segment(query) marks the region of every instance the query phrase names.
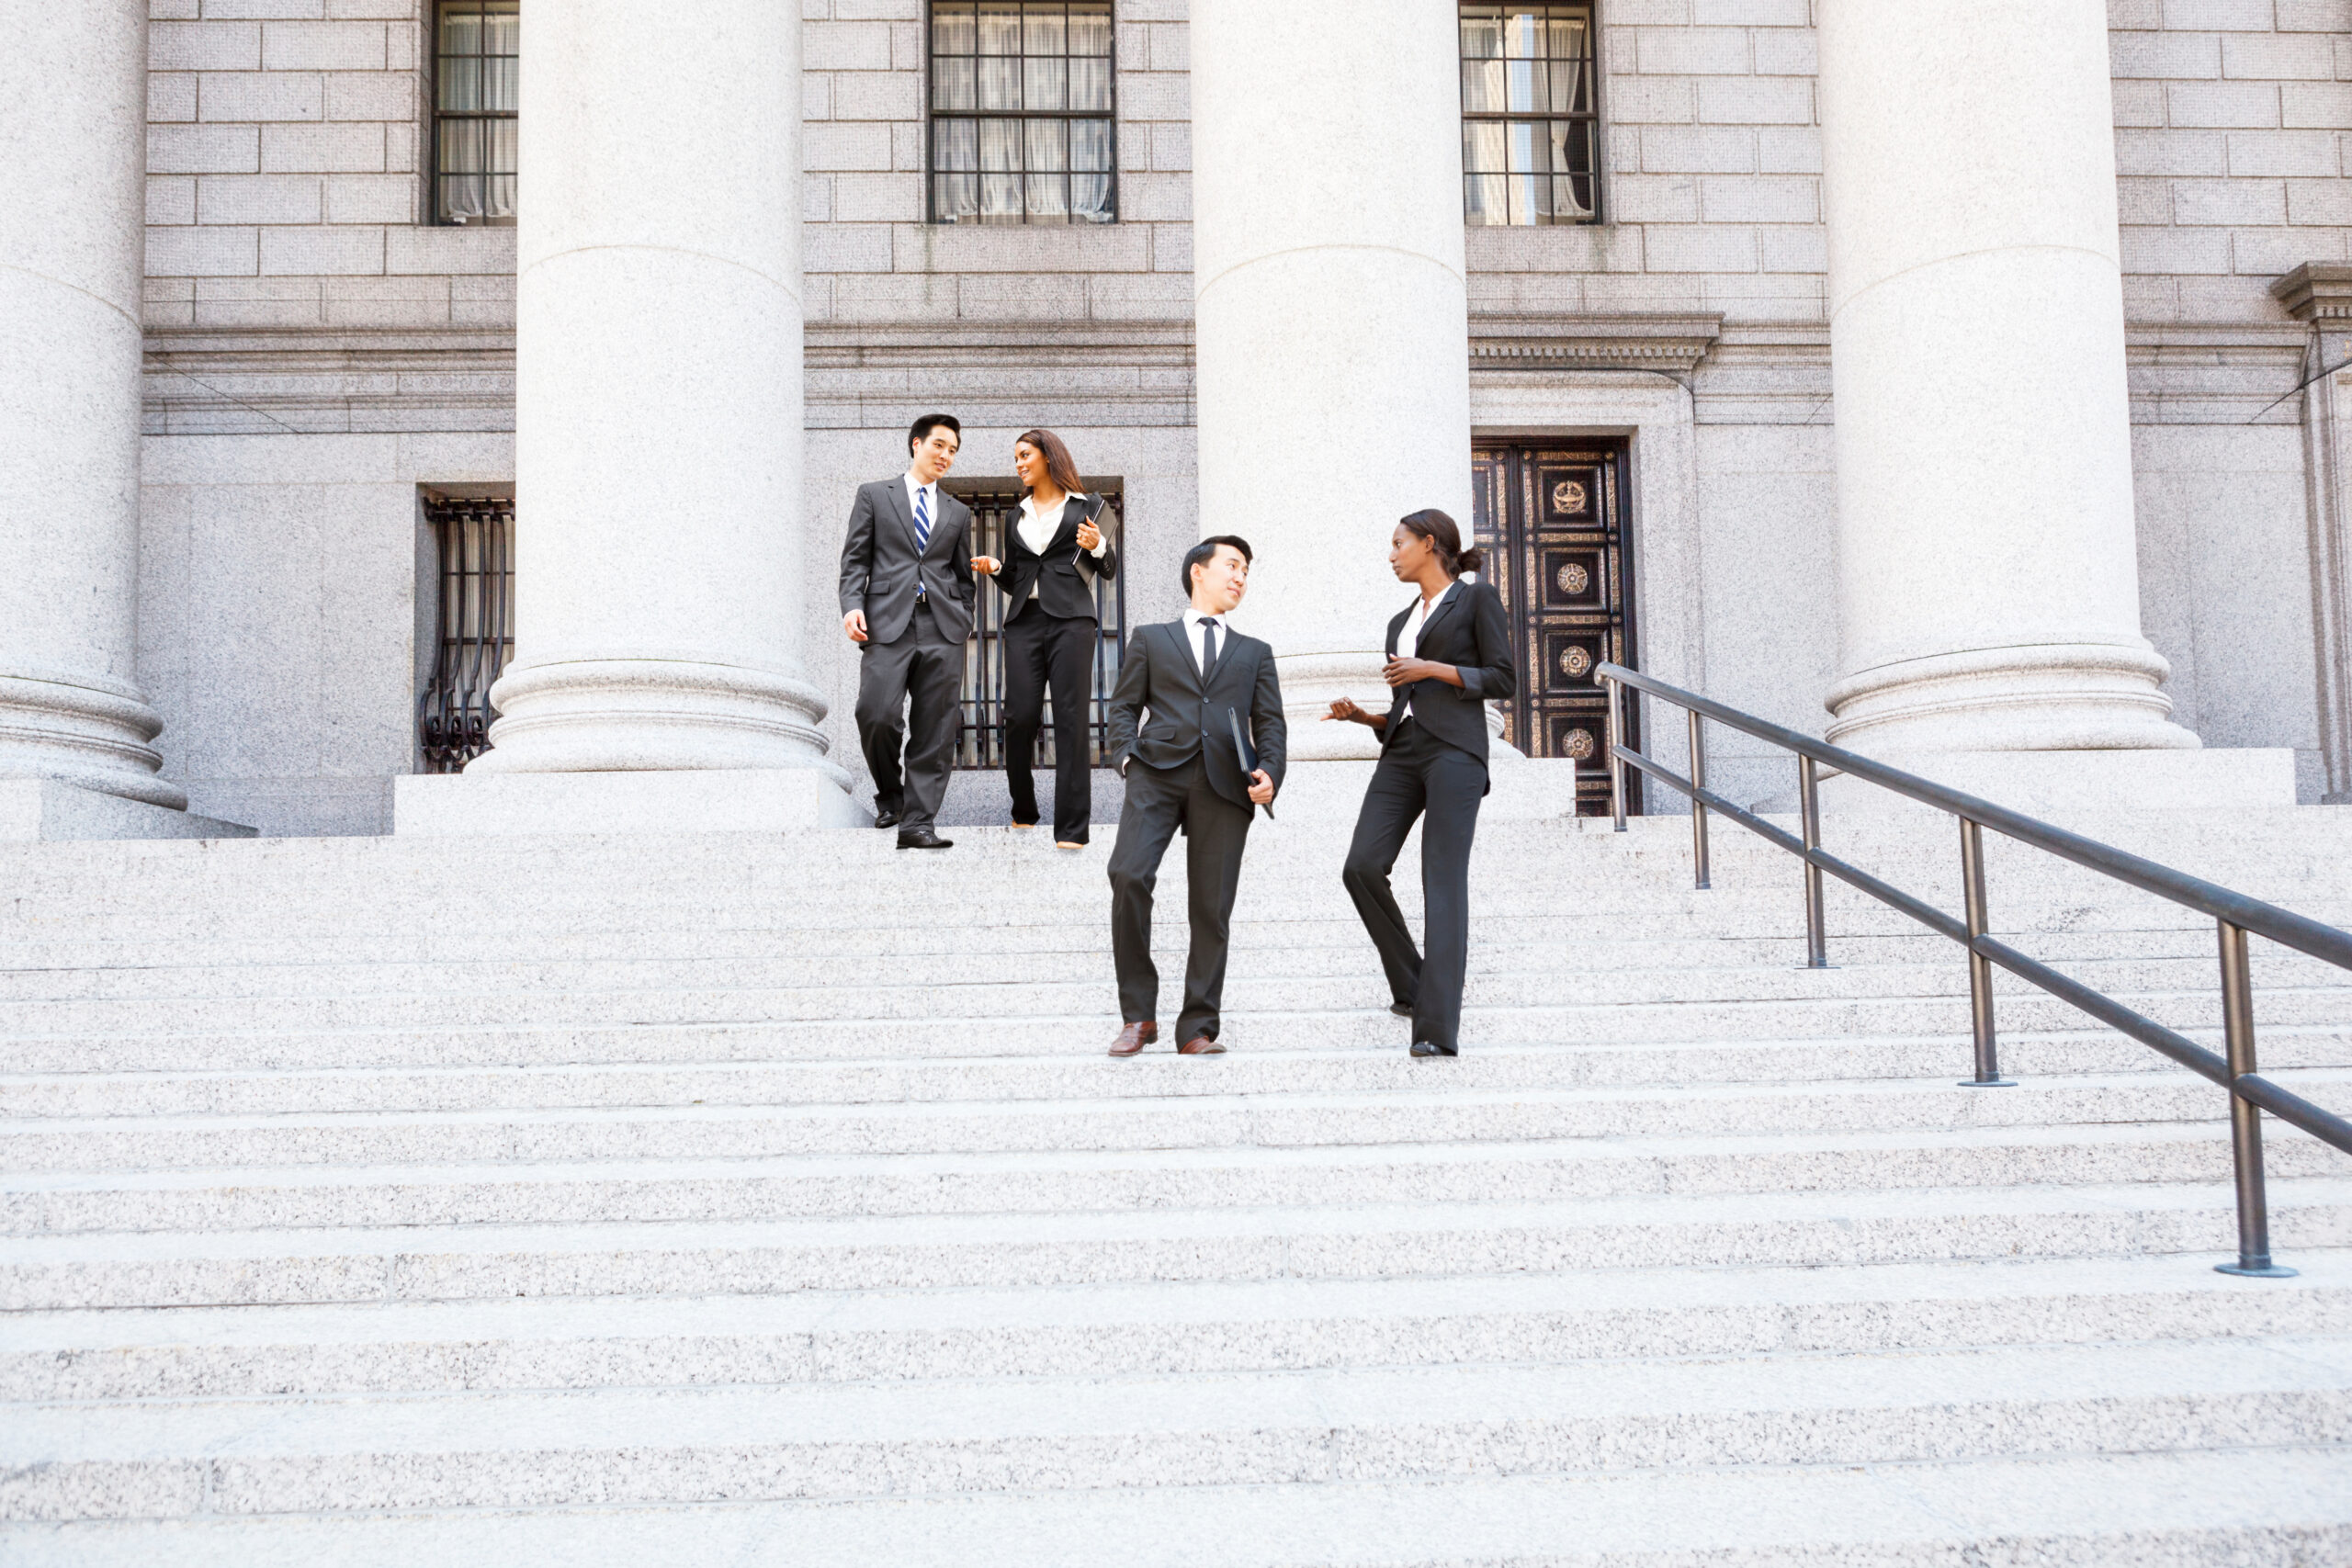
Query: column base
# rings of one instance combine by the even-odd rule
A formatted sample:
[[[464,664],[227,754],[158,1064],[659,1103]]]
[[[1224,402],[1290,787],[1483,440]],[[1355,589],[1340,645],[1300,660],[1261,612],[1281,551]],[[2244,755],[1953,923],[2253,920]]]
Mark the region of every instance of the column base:
[[[51,779],[0,779],[0,841],[17,842],[113,840],[246,839],[257,837],[256,829]]]
[[[1888,752],[1872,754],[1877,761],[2090,837],[2099,837],[2099,824],[2119,813],[2160,810],[2231,811],[2296,805],[2293,751],[2284,748],[2178,750],[2094,750]],[[1932,810],[1872,784],[1842,776],[1824,781],[1819,793],[1824,813],[1861,814],[1926,813]]]
[[[508,836],[548,834],[665,834],[704,832],[776,832],[871,825],[872,810],[854,802],[830,768],[413,775],[394,780],[394,834],[401,837]]]

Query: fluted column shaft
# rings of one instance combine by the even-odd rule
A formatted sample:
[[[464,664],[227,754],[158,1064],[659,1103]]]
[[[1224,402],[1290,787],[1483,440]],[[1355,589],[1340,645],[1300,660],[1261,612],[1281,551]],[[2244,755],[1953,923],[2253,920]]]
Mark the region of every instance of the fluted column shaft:
[[[1819,95],[1824,133],[1838,468],[1841,677],[1828,693],[1831,739],[1875,752],[2195,747],[2158,688],[2168,669],[2140,632],[2110,83],[2105,0],[1822,0]]]
[[[1372,754],[1373,734],[1361,727],[1313,723],[1333,695],[1386,705],[1378,671],[1384,624],[1408,597],[1383,563],[1398,516],[1434,506],[1470,525],[1471,480],[1460,107],[1455,8],[1414,0],[1194,0],[1190,17],[1201,532],[1243,535],[1259,553],[1241,622],[1276,649],[1289,711],[1293,758]]]
[[[186,793],[159,776],[160,759],[151,743],[163,728],[136,683],[147,6],[144,0],[0,0],[0,35],[9,39],[11,86],[0,105],[0,777],[45,777],[164,807],[186,807]]]
[[[800,10],[777,0],[544,0],[529,8],[520,99],[516,658],[496,687],[493,745],[470,773],[821,766],[823,702],[801,671],[797,628],[811,586],[800,575],[803,308],[799,249]]]

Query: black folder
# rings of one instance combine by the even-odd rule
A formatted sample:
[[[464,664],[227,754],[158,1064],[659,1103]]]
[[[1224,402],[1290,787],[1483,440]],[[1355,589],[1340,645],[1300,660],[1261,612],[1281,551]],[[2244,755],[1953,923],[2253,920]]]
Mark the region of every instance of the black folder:
[[[1228,718],[1237,751],[1246,780],[1257,770],[1258,761],[1255,750],[1250,743],[1238,718],[1238,710],[1228,706]],[[1269,803],[1261,807],[1271,820],[1274,815]]]

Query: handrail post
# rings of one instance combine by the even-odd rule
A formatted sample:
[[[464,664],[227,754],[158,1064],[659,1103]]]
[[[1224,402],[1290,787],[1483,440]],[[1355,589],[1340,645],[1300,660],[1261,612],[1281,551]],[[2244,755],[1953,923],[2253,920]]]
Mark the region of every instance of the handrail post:
[[[2233,1081],[2231,1102],[2234,1181],[2239,1238],[2237,1263],[2216,1266],[2219,1272],[2265,1278],[2292,1277],[2296,1270],[2273,1264],[2270,1253],[2259,1108],[2236,1091]],[[2227,1064],[2233,1080],[2256,1072],[2250,970],[2245,930],[2225,919],[2217,920]]]
[[[1621,705],[1626,695],[1624,689],[1612,676],[1603,680],[1606,695],[1606,728],[1607,763],[1614,831],[1622,833],[1627,831],[1624,767],[1619,750],[1621,742]]]
[[[1975,943],[1988,933],[1989,923],[1981,826],[1971,818],[1960,819],[1966,930],[1970,942],[1969,968],[1975,1076],[1962,1087],[2015,1087],[2015,1081],[2002,1077],[1998,1069],[1991,961],[1977,950]]]
[[[1814,759],[1801,754],[1798,759],[1799,768],[1803,840],[1807,857],[1804,867],[1807,938],[1807,967],[1817,969],[1829,968],[1826,949],[1826,929],[1823,872],[1811,857],[1821,849],[1817,771]]]
[[[1695,887],[1703,890],[1711,888],[1707,809],[1695,796],[1691,801],[1693,828]],[[1706,788],[1704,751],[1703,716],[1692,708],[1688,714],[1690,781],[1695,791]]]

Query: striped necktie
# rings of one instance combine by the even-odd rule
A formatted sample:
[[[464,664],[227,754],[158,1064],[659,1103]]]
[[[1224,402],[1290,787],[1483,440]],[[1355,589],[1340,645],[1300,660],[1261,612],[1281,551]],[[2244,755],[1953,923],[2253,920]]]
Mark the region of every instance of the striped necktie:
[[[927,550],[931,526],[926,502],[927,487],[918,487],[915,493],[914,521],[919,550]]]

